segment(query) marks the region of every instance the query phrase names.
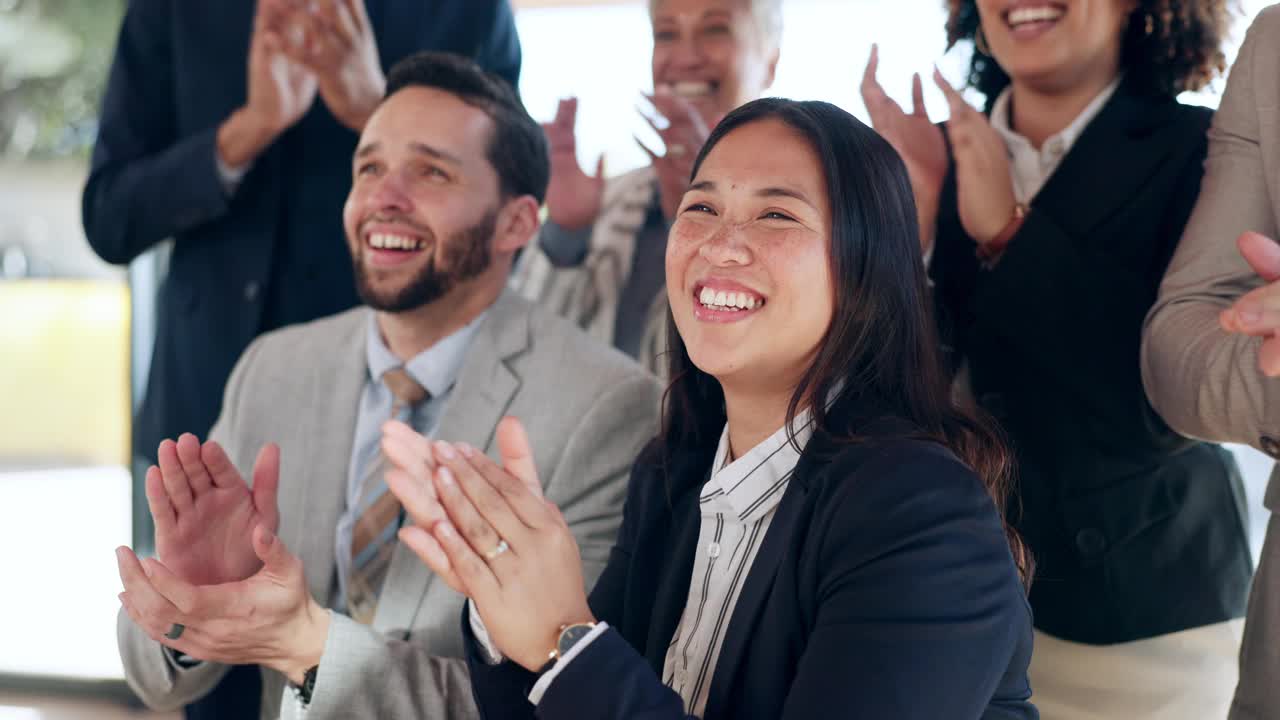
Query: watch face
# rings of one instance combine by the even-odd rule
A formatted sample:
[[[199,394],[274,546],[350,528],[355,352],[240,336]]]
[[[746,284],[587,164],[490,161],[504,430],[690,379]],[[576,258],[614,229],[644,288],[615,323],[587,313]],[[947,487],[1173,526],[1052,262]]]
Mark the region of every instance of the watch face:
[[[561,633],[557,645],[557,650],[560,656],[563,656],[592,630],[593,625],[585,624],[576,624],[565,628]]]

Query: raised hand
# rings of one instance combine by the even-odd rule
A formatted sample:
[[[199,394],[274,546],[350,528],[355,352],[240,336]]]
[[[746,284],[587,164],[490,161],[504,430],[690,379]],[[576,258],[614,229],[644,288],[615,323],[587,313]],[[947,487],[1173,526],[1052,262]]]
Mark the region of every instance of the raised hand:
[[[247,111],[275,136],[293,126],[309,109],[317,94],[318,82],[314,74],[303,65],[292,60],[286,53],[284,18],[274,8],[271,0],[263,0],[258,7],[250,50],[249,63]]]
[[[875,129],[890,143],[902,158],[907,168],[916,200],[922,247],[926,253],[932,246],[941,189],[949,166],[945,140],[942,130],[929,120],[924,104],[922,84],[919,74],[913,75],[913,107],[910,115],[885,92],[876,77],[878,66],[878,47],[874,44],[861,83],[861,94]]]
[[[379,57],[376,39],[363,0],[260,0],[273,4],[287,25],[301,29],[289,37],[284,49],[295,62],[308,68],[318,80],[319,94],[330,111],[342,123],[359,133],[385,93],[385,78]]]
[[[656,120],[642,111],[641,115],[662,140],[665,146],[665,153],[661,156],[637,138],[637,142],[649,157],[657,176],[662,210],[668,223],[673,222],[681,200],[689,185],[696,156],[709,136],[711,128],[718,124],[720,117],[705,118],[689,100],[676,94],[668,86],[660,85],[653,94],[644,96],[667,122],[664,128]]]
[[[1268,377],[1280,377],[1280,243],[1255,232],[1246,232],[1237,239],[1237,248],[1250,266],[1266,284],[1244,295],[1220,315],[1220,324],[1227,332],[1245,334],[1263,339],[1258,354],[1259,370]]]
[[[427,565],[460,594],[467,594],[466,587],[453,570],[448,559],[430,531],[437,523],[449,519],[436,491],[433,478],[439,467],[435,448],[446,444],[432,442],[403,423],[391,421],[384,425],[383,452],[393,467],[385,476],[389,488],[400,500],[414,525],[400,530],[400,539],[416,551]],[[542,489],[527,436],[522,424],[514,418],[507,417],[499,423],[496,430],[497,445],[504,470],[522,482],[532,494],[542,498]]]
[[[145,485],[149,507],[154,520],[157,557],[179,578],[194,585],[211,585],[243,580],[258,571],[262,564],[250,541],[254,528],[260,525],[274,533],[278,527],[277,493],[279,474],[280,452],[276,445],[270,444],[261,449],[255,464],[253,488],[249,488],[220,446],[214,442],[201,443],[194,435],[185,434],[176,443],[167,439],[159,447],[159,466],[148,469]]]
[[[575,130],[578,99],[573,97],[560,100],[553,121],[541,125],[549,143],[551,174],[546,197],[548,217],[551,221],[568,230],[578,230],[594,223],[600,211],[605,186],[603,153],[598,160],[594,175],[588,175],[580,166],[577,159]]]
[[[260,525],[246,536],[262,569],[241,581],[211,586],[190,583],[157,559],[140,560],[127,548],[117,548],[117,559],[124,590],[118,597],[130,618],[153,640],[196,659],[231,664],[260,664],[279,671],[296,684],[301,683],[306,670],[316,665],[323,653],[329,627],[329,615],[309,594],[302,561],[287,550],[282,539]]]
[[[951,113],[947,128],[956,167],[957,201],[960,220],[967,234],[980,245],[997,238],[1014,217],[1017,201],[1013,188],[1007,149],[1001,137],[991,126],[987,117],[967,103],[935,68],[934,80],[947,98]]]
[[[505,438],[500,438],[504,466],[499,466],[479,451],[465,445],[435,444],[433,451],[437,465],[432,475],[431,518],[442,508],[447,518],[434,520],[430,526],[401,529],[401,540],[452,586],[472,599],[490,637],[502,654],[529,670],[538,670],[554,646],[561,625],[593,622],[584,585],[581,560],[574,536],[557,508],[533,489],[537,485],[527,441],[517,421],[506,420]],[[427,496],[398,484],[392,488],[415,520],[423,513],[419,501]]]

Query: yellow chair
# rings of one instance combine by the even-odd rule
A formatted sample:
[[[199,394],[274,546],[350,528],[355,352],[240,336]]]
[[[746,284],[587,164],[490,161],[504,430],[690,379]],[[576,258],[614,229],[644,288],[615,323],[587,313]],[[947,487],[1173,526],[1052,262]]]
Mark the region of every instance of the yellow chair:
[[[128,286],[119,282],[62,279],[0,281],[0,466],[38,466],[129,465],[130,452],[130,300]]]

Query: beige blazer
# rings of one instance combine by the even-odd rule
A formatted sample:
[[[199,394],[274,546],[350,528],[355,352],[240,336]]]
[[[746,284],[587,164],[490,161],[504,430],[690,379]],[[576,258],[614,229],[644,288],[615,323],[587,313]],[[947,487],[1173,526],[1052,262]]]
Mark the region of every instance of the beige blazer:
[[[652,167],[644,167],[609,180],[606,185],[600,213],[591,229],[588,253],[581,265],[573,268],[557,268],[541,250],[538,242],[531,243],[523,254],[509,284],[515,291],[532,302],[568,319],[605,344],[613,344],[618,301],[632,266],[636,242],[652,198],[655,176]],[[660,292],[649,309],[638,359],[641,365],[658,375],[662,375],[667,323],[667,297]]]
[[[1218,313],[1262,282],[1239,254],[1234,241],[1242,232],[1252,230],[1280,240],[1280,6],[1272,6],[1256,17],[1233,68],[1209,133],[1209,148],[1201,194],[1146,322],[1142,354],[1143,379],[1150,401],[1169,425],[1182,434],[1213,441],[1248,443],[1280,460],[1280,379],[1266,378],[1257,367],[1260,339],[1227,334],[1219,328]],[[1280,472],[1273,471],[1264,502],[1273,514],[1251,595],[1241,655],[1240,678],[1230,717],[1234,720],[1257,720],[1280,717]]]
[[[494,429],[503,415],[515,415],[526,423],[547,497],[560,505],[580,545],[589,586],[602,570],[618,530],[630,465],[657,428],[658,388],[652,378],[621,353],[593,341],[571,325],[508,293],[495,303],[474,338],[453,393],[442,413],[436,437],[469,443],[495,456]],[[303,561],[311,594],[326,604],[335,590],[335,531],[344,500],[359,399],[367,376],[365,340],[369,309],[359,308],[339,315],[263,335],[248,348],[228,382],[221,415],[211,435],[223,445],[247,479],[258,448],[271,440],[281,444],[280,536]],[[364,626],[335,613],[306,718],[456,718],[476,715],[466,671],[460,625],[463,599],[434,576],[410,550],[397,547],[372,627]],[[228,668],[212,662],[181,669],[123,613],[118,620],[119,643],[129,685],[152,708],[175,708],[210,692]],[[279,673],[264,671],[263,718],[277,718],[284,695],[286,717],[298,710]]]

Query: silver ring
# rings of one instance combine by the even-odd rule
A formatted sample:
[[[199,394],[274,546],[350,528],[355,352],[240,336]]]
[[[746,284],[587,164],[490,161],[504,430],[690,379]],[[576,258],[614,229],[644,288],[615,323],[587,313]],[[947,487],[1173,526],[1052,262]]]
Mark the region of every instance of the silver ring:
[[[179,639],[185,630],[185,626],[180,623],[173,623],[169,631],[165,635],[166,638],[173,640]]]
[[[667,154],[673,157],[680,157],[685,155],[688,151],[685,145],[679,144],[671,144],[667,146]]]
[[[491,561],[509,550],[509,545],[505,539],[500,539],[500,541],[495,548],[485,553],[485,558],[487,561]]]

